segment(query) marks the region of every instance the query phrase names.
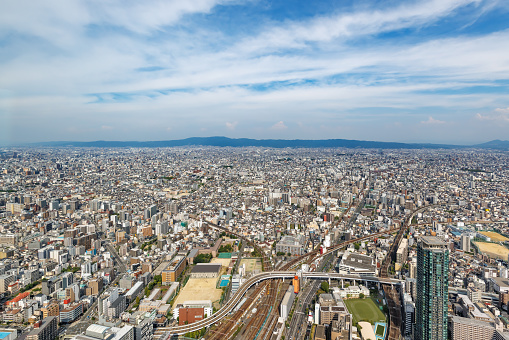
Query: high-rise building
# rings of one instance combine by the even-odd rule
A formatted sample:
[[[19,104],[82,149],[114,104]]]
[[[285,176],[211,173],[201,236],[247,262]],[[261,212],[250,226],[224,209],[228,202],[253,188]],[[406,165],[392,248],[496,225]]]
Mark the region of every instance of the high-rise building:
[[[462,235],[461,238],[461,249],[466,252],[470,252],[470,236],[466,235]]]
[[[449,251],[447,243],[440,238],[431,236],[423,236],[419,241],[417,251],[417,287],[415,340],[446,340],[448,335],[448,283],[449,261]]]

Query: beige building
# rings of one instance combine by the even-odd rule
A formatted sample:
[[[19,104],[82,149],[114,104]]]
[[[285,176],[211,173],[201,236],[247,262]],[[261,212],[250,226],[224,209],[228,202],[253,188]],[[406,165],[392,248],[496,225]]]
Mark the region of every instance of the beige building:
[[[495,340],[495,332],[496,330],[493,323],[455,316],[450,317],[451,340]]]
[[[186,267],[187,262],[186,260],[186,256],[182,255],[177,255],[170,263],[162,272],[162,284],[168,284],[172,282],[175,282]]]
[[[56,302],[52,302],[47,305],[41,308],[41,311],[43,315],[43,319],[48,318],[46,317],[54,316],[58,317],[60,312],[59,308],[59,304]]]
[[[4,293],[8,291],[8,286],[15,282],[15,277],[12,275],[6,274],[2,274],[4,275],[0,275],[0,293]]]

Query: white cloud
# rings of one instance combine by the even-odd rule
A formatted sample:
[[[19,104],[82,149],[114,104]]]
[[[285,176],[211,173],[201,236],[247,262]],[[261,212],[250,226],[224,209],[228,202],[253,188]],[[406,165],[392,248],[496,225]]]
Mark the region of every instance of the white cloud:
[[[236,127],[238,123],[236,120],[235,122],[229,123],[231,122],[226,122],[226,125],[227,129],[231,130],[235,130]]]
[[[484,114],[477,113],[475,116],[476,119],[484,121],[506,122],[509,122],[509,107],[505,108],[499,108],[495,109],[492,113]]]
[[[503,114],[509,114],[509,107],[505,108],[499,108],[495,109],[495,113],[496,112]]]
[[[431,116],[429,116],[427,121],[421,121],[421,124],[432,125],[439,125],[444,124],[447,122],[435,119]]]
[[[146,0],[142,2],[133,0],[85,0],[69,1],[51,0],[39,1],[21,0],[11,1],[7,0],[0,3],[0,37],[7,29],[44,38],[58,45],[65,43],[72,43],[72,35],[83,33],[89,25],[106,25],[120,27],[141,34],[147,34],[160,30],[165,26],[174,25],[186,15],[197,13],[209,13],[217,4],[226,4],[232,0],[195,0],[191,1],[171,0]]]
[[[194,124],[208,127],[210,132],[231,129],[240,134],[253,127],[246,120],[275,121],[272,113],[277,112],[278,122],[271,129],[287,129],[286,123],[298,121],[307,128],[311,111],[318,122],[346,119],[366,119],[366,113],[353,113],[349,111],[368,107],[417,110],[430,105],[459,112],[471,109],[481,112],[508,105],[507,96],[501,91],[490,93],[462,93],[461,88],[473,86],[500,86],[498,79],[509,79],[509,45],[499,43],[509,40],[509,30],[487,34],[465,35],[442,39],[430,37],[408,41],[375,39],[374,43],[357,45],[356,39],[402,28],[420,28],[430,25],[440,25],[439,21],[467,5],[481,9],[496,2],[491,0],[417,0],[398,6],[344,12],[297,21],[266,22],[254,25],[250,35],[239,34],[230,39],[228,33],[194,25],[190,13],[211,13],[215,5],[227,3],[219,0],[175,1],[103,1],[97,0],[64,2],[53,0],[35,2],[21,0],[0,2],[0,38],[21,33],[20,37],[0,45],[0,89],[8,90],[8,97],[0,97],[0,110],[43,126],[74,113],[69,125],[80,126],[83,117],[99,117],[106,126],[115,126],[114,133],[122,130],[121,124],[132,127],[150,125],[152,121],[163,122],[157,127],[162,132],[167,123],[179,131],[190,131],[179,128]],[[489,114],[479,114],[479,120],[504,120],[507,115],[496,110]],[[133,70],[151,66],[161,67],[158,72],[137,72]],[[444,124],[431,117],[422,124]],[[99,25],[99,32],[91,36],[89,29]],[[96,98],[89,94],[98,94],[105,102],[95,102]],[[265,84],[263,91],[249,85]],[[145,113],[155,118],[150,120],[142,119]],[[410,122],[397,118],[405,127]],[[45,41],[31,41],[35,35]],[[443,94],[450,88],[454,94]],[[154,39],[159,33],[164,39]]]
[[[284,123],[283,121],[280,121],[278,122],[271,127],[271,129],[276,130],[286,130],[288,128]]]
[[[243,50],[257,53],[273,49],[278,50],[288,48],[303,49],[308,43],[319,42],[328,42],[336,38],[351,39],[356,36],[380,33],[405,28],[419,26],[427,26],[464,6],[481,4],[483,0],[435,0],[431,1],[418,1],[411,4],[406,3],[396,8],[377,9],[344,14],[316,17],[304,22],[291,22],[282,26],[271,27],[255,38],[246,39],[241,45]]]

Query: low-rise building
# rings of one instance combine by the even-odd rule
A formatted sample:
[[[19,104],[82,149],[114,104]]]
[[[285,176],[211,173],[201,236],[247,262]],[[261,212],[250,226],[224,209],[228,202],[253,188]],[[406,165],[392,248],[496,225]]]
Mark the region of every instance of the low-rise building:
[[[362,276],[376,276],[377,272],[376,263],[374,258],[370,256],[363,255],[346,251],[338,265],[338,270],[340,274],[356,274]]]
[[[276,252],[288,253],[299,256],[304,254],[305,238],[303,235],[291,236],[286,235],[276,245]]]
[[[63,323],[70,323],[77,319],[78,318],[83,314],[83,305],[82,303],[78,303],[78,304],[65,308],[60,311],[60,322]]]
[[[221,264],[211,263],[199,263],[192,269],[191,274],[191,278],[217,278],[221,269]]]

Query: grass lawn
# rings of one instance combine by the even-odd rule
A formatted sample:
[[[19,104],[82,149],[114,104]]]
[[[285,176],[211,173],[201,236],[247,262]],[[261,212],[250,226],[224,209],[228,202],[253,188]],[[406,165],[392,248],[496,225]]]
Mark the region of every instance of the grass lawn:
[[[375,302],[370,298],[366,298],[364,299],[345,299],[344,301],[349,311],[353,316],[353,323],[356,323],[360,321],[365,321],[373,324],[378,321],[385,322],[385,317],[384,313],[380,310]]]

